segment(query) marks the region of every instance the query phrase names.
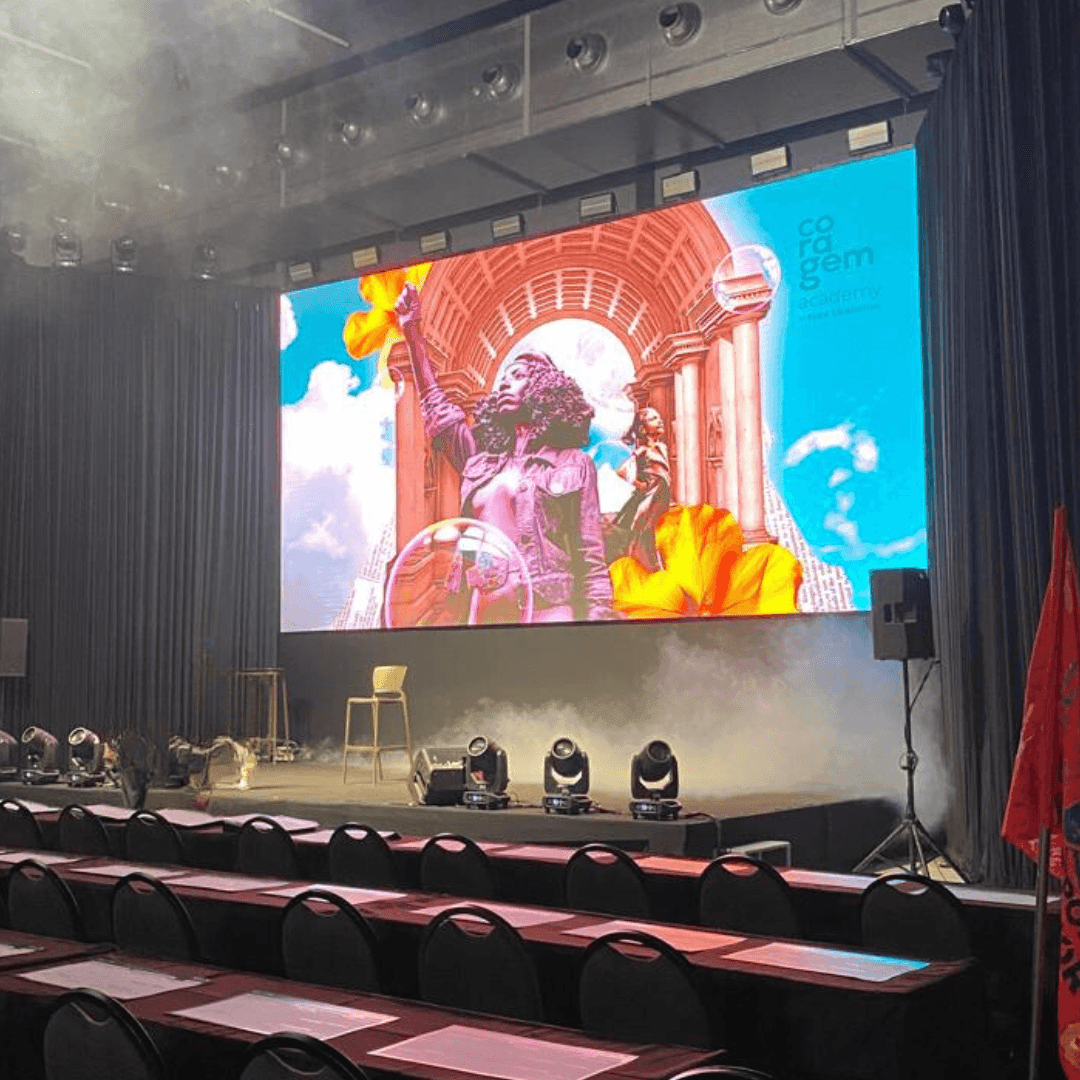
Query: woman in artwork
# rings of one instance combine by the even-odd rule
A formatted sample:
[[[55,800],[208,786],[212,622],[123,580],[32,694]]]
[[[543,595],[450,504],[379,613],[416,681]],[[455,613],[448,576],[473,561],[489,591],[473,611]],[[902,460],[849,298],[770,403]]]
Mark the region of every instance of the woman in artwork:
[[[422,332],[420,294],[411,282],[405,286],[394,309],[410,354],[427,435],[461,474],[461,514],[494,526],[517,546],[533,588],[533,622],[557,622],[614,618],[612,585],[604,555],[595,464],[584,451],[593,414],[579,386],[542,353],[523,353],[504,365],[489,395],[476,406],[473,425],[437,384]],[[519,621],[524,592],[520,574],[508,559],[506,566],[490,568],[479,583],[481,599],[477,622]]]
[[[618,468],[617,474],[634,485],[635,490],[616,517],[614,535],[619,541],[619,554],[633,557],[650,571],[662,569],[662,564],[656,547],[655,526],[671,506],[671,478],[668,448],[664,439],[664,422],[656,408],[646,407],[638,411],[624,440],[634,447],[631,457]]]

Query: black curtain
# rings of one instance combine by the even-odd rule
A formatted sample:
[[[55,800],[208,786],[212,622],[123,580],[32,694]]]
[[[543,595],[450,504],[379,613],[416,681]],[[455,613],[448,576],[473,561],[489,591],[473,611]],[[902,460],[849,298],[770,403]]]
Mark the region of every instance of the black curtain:
[[[949,843],[978,878],[1001,884],[1030,884],[1033,866],[998,838],[1020,726],[1026,670],[1049,572],[1053,509],[1066,504],[1074,540],[1080,533],[1080,3],[1074,0],[978,0],[921,131],[918,147],[930,481],[930,552],[947,753],[953,787]]]
[[[44,270],[17,266],[0,273],[0,616],[29,618],[28,677],[0,679],[0,725],[17,735],[29,723],[49,729],[62,740],[79,724],[108,735],[137,730],[159,745],[173,732],[197,738],[219,734],[235,719],[229,670],[276,663],[279,601],[278,382],[277,301],[272,291],[78,271]]]

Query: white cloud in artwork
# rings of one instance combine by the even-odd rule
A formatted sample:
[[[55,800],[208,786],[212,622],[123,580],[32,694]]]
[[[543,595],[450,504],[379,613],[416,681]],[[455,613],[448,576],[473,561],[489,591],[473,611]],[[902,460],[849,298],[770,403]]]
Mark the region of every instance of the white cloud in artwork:
[[[311,551],[323,551],[335,558],[339,558],[348,553],[348,546],[333,535],[332,529],[336,526],[336,515],[329,511],[320,522],[312,522],[305,533],[289,546]]]
[[[855,501],[855,497],[853,493],[847,492],[838,492],[836,499],[837,507],[840,513],[845,515],[849,513],[853,506]]]
[[[879,449],[875,439],[867,433],[861,432],[855,436],[852,448],[852,455],[853,465],[856,471],[864,473],[876,471],[879,460]]]
[[[293,342],[297,338],[299,331],[298,325],[291,299],[288,295],[283,294],[280,298],[280,314],[279,318],[280,340],[280,349],[283,353]]]
[[[871,556],[880,559],[887,559],[913,550],[926,541],[926,532],[923,528],[908,536],[877,544],[867,543],[861,538],[859,524],[849,516],[856,500],[852,493],[840,491],[836,495],[836,509],[828,511],[825,515],[823,524],[827,530],[834,533],[842,540],[843,544],[827,545],[818,550],[823,554],[840,554],[845,562],[859,561]]]
[[[813,430],[799,437],[789,448],[784,459],[784,467],[790,467],[798,465],[813,453],[831,449],[840,449],[847,450],[851,448],[853,440],[852,434],[853,424],[848,421],[831,428]]]
[[[842,468],[835,468],[828,479],[828,486],[833,489],[844,483],[851,478],[852,474],[850,470]]]

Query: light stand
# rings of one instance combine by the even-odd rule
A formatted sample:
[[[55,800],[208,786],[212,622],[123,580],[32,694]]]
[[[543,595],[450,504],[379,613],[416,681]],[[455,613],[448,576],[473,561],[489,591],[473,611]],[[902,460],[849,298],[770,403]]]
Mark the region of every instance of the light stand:
[[[914,774],[919,760],[913,749],[911,720],[913,707],[937,661],[931,662],[913,699],[910,695],[909,662],[906,656],[902,661],[905,717],[904,734],[906,749],[900,760],[900,767],[907,773],[907,798],[904,816],[898,825],[853,869],[856,874],[870,868],[876,862],[886,862],[885,853],[897,840],[906,838],[910,873],[930,877],[928,851],[932,858],[939,858],[964,882],[968,881],[967,877],[932,838],[917,816],[914,803]]]

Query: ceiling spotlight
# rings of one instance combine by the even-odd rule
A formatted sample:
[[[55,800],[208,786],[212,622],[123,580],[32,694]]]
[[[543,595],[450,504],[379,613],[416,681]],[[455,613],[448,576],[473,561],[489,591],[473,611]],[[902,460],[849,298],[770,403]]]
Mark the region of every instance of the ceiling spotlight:
[[[503,101],[513,98],[517,93],[520,83],[520,74],[515,64],[496,64],[484,68],[480,75],[481,85],[475,89],[479,94],[496,101]]]
[[[509,802],[509,796],[505,794],[509,779],[506,751],[485,737],[477,735],[467,744],[465,770],[466,789],[462,798],[466,806],[479,809],[505,809]]]
[[[928,77],[936,79],[943,78],[954,53],[954,49],[948,49],[928,55],[926,59],[926,70]]]
[[[764,5],[769,12],[774,15],[781,15],[786,14],[792,11],[800,5],[801,0],[764,0]]]
[[[616,201],[614,192],[606,192],[596,195],[583,197],[579,201],[579,220],[584,221],[612,215],[616,212]]]
[[[891,128],[888,119],[878,122],[849,129],[847,133],[849,153],[856,154],[880,148],[891,144],[892,138]]]
[[[359,123],[354,120],[345,120],[340,123],[336,129],[336,137],[344,144],[351,147],[356,146],[367,137],[368,131]]]
[[[370,246],[356,249],[351,252],[351,259],[353,267],[358,270],[371,267],[377,265],[380,260],[380,252],[378,246],[372,245]]]
[[[58,741],[56,737],[43,729],[32,726],[25,729],[21,737],[22,751],[21,778],[24,783],[39,784],[57,782],[60,775],[56,765],[58,753]]]
[[[68,784],[73,787],[90,787],[105,781],[105,775],[103,767],[104,742],[96,733],[84,727],[80,727],[71,731],[68,736],[69,754],[69,763]]]
[[[215,245],[207,240],[196,245],[193,256],[193,275],[195,279],[202,281],[211,281],[217,277],[219,268],[219,254]]]
[[[450,246],[450,233],[444,230],[421,235],[419,239],[419,247],[422,254],[429,255],[448,250]]]
[[[490,224],[492,239],[498,241],[520,237],[524,232],[524,217],[519,213],[492,220]]]
[[[588,755],[569,738],[558,738],[545,756],[543,772],[545,794],[542,801],[545,812],[553,812],[565,814],[576,814],[590,809],[592,802],[588,794],[590,779]]]
[[[118,273],[132,274],[135,270],[138,256],[138,248],[135,240],[128,235],[111,241],[111,258],[113,270]]]
[[[664,177],[661,181],[661,189],[662,197],[665,202],[696,195],[700,186],[700,178],[697,170],[693,169]]]
[[[72,268],[77,267],[81,264],[82,256],[82,247],[80,238],[74,233],[66,231],[60,231],[53,236],[53,266],[61,268]]]
[[[750,160],[751,172],[754,177],[766,176],[786,171],[791,167],[789,148],[785,145],[751,155]]]
[[[411,121],[418,124],[429,124],[438,119],[440,109],[437,98],[432,94],[421,92],[417,92],[409,95],[405,100],[404,105]]]
[[[297,152],[293,145],[283,138],[279,138],[274,143],[272,149],[272,155],[280,168],[285,169],[290,167],[297,163],[298,157]]]
[[[238,187],[243,183],[245,175],[242,169],[225,164],[220,164],[212,167],[211,174],[215,182],[219,187],[228,189]]]
[[[600,68],[607,54],[607,45],[606,40],[602,35],[594,33],[586,33],[571,38],[566,47],[566,55],[568,60],[578,72],[591,73]]]
[[[313,281],[316,277],[317,271],[315,263],[310,260],[306,260],[287,264],[287,274],[289,282],[294,285],[298,285]]]
[[[631,796],[630,809],[634,818],[649,818],[663,820],[676,818],[682,809],[676,797],[679,789],[677,760],[668,744],[661,740],[652,740],[631,760]]]
[[[701,28],[701,11],[696,3],[683,2],[662,7],[658,15],[658,22],[667,43],[672,46],[681,46],[692,40]]]
[[[963,6],[959,3],[947,5],[939,11],[939,26],[951,36],[954,42],[958,41],[963,32],[966,19]]]

